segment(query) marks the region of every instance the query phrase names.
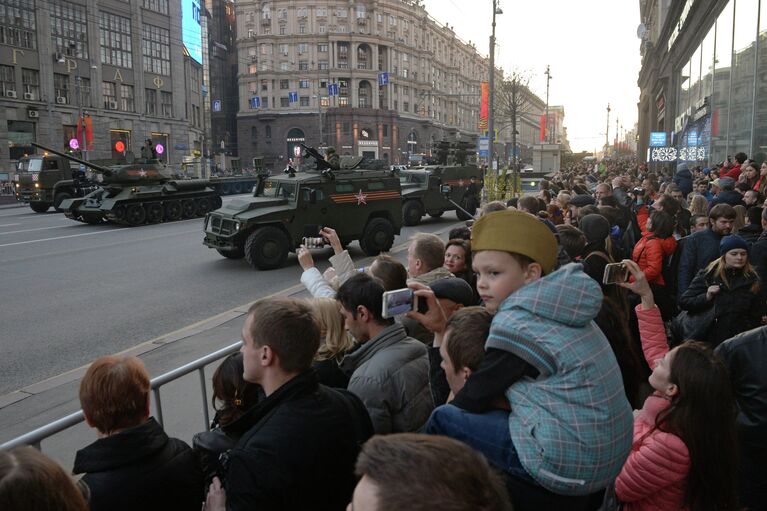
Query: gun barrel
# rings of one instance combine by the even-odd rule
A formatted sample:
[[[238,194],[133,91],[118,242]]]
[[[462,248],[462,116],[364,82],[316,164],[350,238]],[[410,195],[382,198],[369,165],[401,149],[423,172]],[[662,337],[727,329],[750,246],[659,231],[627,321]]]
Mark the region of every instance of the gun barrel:
[[[110,169],[94,164],[70,155],[48,147],[42,145],[35,142],[30,142],[33,146],[62,157],[81,164],[107,176],[111,176],[112,172]]]

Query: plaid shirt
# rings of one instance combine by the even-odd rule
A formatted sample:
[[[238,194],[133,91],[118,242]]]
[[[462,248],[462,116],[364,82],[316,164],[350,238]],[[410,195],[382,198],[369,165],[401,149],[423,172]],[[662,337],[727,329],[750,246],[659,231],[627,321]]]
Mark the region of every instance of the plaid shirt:
[[[593,321],[603,303],[600,285],[584,273],[580,264],[569,264],[558,271],[515,292],[502,303],[493,321],[486,346],[512,352],[534,366],[540,373],[537,379],[525,378],[514,383],[505,393],[512,407],[509,419],[510,434],[523,466],[540,485],[556,493],[568,495],[585,495],[606,487],[618,474],[631,448],[633,425],[632,410],[625,397],[620,370],[612,350],[605,337]]]

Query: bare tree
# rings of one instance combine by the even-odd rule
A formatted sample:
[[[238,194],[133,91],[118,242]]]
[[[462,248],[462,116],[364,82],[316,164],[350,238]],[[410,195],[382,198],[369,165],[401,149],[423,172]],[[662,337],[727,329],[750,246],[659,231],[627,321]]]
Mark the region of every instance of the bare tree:
[[[518,124],[523,114],[529,113],[531,105],[529,100],[532,95],[529,89],[530,76],[518,71],[514,71],[505,78],[497,88],[495,98],[496,126],[499,131],[510,127],[512,131],[512,138],[514,169],[518,171],[517,144]]]

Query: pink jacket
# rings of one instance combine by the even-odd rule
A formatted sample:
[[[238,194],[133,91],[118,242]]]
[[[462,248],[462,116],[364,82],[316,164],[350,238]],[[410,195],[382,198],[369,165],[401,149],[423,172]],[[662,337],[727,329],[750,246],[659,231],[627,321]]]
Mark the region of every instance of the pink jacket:
[[[686,479],[690,464],[688,448],[679,437],[670,433],[655,430],[648,434],[653,429],[657,415],[669,406],[670,402],[662,397],[654,394],[647,398],[642,409],[635,418],[632,450],[615,483],[616,494],[619,500],[624,503],[624,511],[675,511],[683,509],[683,501]],[[666,335],[659,309],[643,310],[639,304],[636,309],[644,354],[651,367],[655,366],[655,360],[663,357],[668,350]]]

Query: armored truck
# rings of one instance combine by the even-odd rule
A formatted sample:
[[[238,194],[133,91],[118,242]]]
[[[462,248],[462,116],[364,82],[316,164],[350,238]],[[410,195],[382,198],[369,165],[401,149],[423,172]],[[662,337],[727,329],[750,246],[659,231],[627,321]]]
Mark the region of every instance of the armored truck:
[[[391,249],[395,234],[399,234],[402,224],[401,208],[402,198],[399,178],[390,170],[356,169],[360,159],[333,168],[318,153],[308,153],[316,159],[317,169],[298,173],[290,167],[281,175],[263,176],[255,188],[253,198],[233,200],[223,207],[207,214],[204,223],[204,245],[217,250],[223,256],[229,258],[245,258],[252,267],[263,271],[283,266],[290,252],[294,252],[302,243],[304,237],[316,236],[320,227],[334,227],[344,245],[358,239],[361,249],[370,256]]]
[[[404,225],[409,226],[418,225],[425,214],[435,217],[439,217],[446,211],[455,210],[459,219],[466,220],[471,218],[467,213],[474,214],[479,203],[479,194],[481,190],[483,177],[481,169],[474,165],[450,166],[441,166],[437,165],[405,170],[399,172],[402,189],[403,200],[402,213]],[[450,185],[450,194],[447,198],[441,191],[443,185]],[[456,208],[455,204],[460,205],[462,209]]]
[[[15,196],[18,201],[29,205],[33,211],[40,213],[46,212],[52,205],[58,212],[62,202],[67,199],[84,196],[98,188],[98,183],[91,179],[81,166],[72,164],[69,159],[56,155],[46,153],[42,155],[25,156],[19,160],[17,170],[17,180],[15,186]]]

